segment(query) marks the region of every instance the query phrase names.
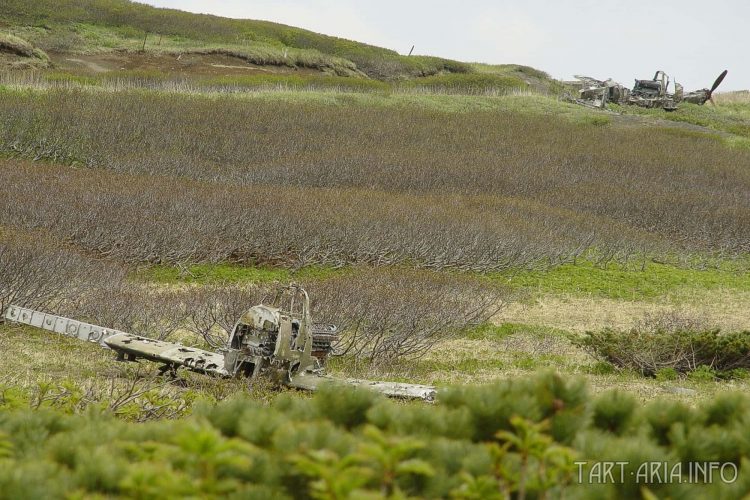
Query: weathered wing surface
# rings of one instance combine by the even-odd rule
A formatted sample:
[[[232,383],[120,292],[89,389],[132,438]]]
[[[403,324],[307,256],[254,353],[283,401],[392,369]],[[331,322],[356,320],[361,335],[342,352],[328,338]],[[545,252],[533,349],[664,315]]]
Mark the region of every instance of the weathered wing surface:
[[[45,313],[22,307],[10,305],[5,314],[5,319],[14,322],[36,327],[63,335],[86,341],[94,342],[106,347],[105,340],[111,336],[123,334],[124,332],[78,321],[51,314]]]
[[[98,343],[117,352],[122,357],[131,360],[142,358],[175,366],[183,366],[194,371],[216,374],[222,376],[227,376],[222,355],[212,352],[185,346],[179,344],[151,339],[51,314],[12,305],[6,311],[5,318],[10,321],[36,327],[81,340]]]
[[[126,333],[122,333],[105,339],[105,344],[122,356],[135,359],[140,358],[176,366],[183,366],[193,371],[215,374],[221,376],[228,376],[229,374],[224,367],[224,357],[220,354],[175,343],[161,341]]]
[[[574,75],[574,77],[582,82],[584,86],[589,87],[598,87],[605,86],[605,82],[583,75]]]

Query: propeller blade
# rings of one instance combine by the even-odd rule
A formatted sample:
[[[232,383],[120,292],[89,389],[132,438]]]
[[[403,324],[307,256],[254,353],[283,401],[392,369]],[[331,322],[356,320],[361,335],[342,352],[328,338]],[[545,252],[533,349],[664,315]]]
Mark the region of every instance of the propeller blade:
[[[719,76],[714,83],[709,92],[709,95],[713,93],[718,87],[722,82],[726,76],[728,72],[728,70],[724,70]]]
[[[716,105],[714,101],[712,96],[709,96],[709,100],[713,107],[716,107]]]

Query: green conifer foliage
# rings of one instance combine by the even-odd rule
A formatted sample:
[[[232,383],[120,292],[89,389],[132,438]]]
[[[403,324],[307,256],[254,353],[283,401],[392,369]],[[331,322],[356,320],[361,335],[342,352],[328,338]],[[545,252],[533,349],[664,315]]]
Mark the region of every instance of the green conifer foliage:
[[[189,416],[143,422],[107,409],[102,402],[42,405],[38,394],[12,390],[14,404],[0,408],[0,498],[324,498],[466,498],[739,498],[750,494],[750,395],[722,394],[693,407],[682,403],[655,401],[642,407],[629,395],[615,391],[592,397],[580,382],[549,373],[530,378],[441,391],[436,404],[409,403],[387,400],[355,388],[329,387],[311,397],[288,391],[269,404],[237,396],[218,403],[198,403]],[[736,468],[738,476],[734,482],[686,482],[689,463],[720,462]],[[683,481],[637,481],[643,462],[684,466]],[[595,464],[604,461],[622,463],[622,477],[618,468],[612,472],[616,481],[604,481]],[[44,389],[44,394],[85,394],[76,386],[62,389],[53,383]]]

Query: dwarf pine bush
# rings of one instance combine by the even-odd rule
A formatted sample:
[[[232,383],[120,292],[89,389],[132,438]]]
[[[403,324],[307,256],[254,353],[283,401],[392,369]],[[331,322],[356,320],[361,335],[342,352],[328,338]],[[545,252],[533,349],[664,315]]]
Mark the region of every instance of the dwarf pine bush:
[[[666,380],[676,378],[677,374],[686,374],[691,378],[697,380],[713,380],[718,376],[730,379],[734,373],[741,378],[744,374],[743,369],[750,369],[750,331],[722,332],[718,330],[682,328],[672,330],[659,328],[653,329],[634,328],[626,331],[606,329],[596,332],[587,332],[584,337],[577,339],[576,343],[601,360],[622,368],[631,369],[646,375]]]
[[[442,392],[436,405],[399,403],[355,388],[331,387],[308,399],[287,392],[269,405],[238,396],[215,404],[202,403],[186,418],[138,423],[117,418],[95,406],[82,411],[76,407],[33,409],[32,396],[15,400],[23,403],[0,407],[0,498],[138,497],[279,498],[421,497],[426,498],[639,498],[695,496],[717,498],[739,497],[750,493],[750,442],[747,438],[749,396],[742,394],[722,395],[693,407],[681,403],[656,401],[641,407],[631,397],[615,392],[592,398],[581,383],[549,373],[526,379],[497,382],[488,386],[455,388]],[[734,482],[709,481],[640,483],[634,479],[642,462],[684,464],[715,461],[737,466],[738,476]],[[595,461],[625,462],[622,481],[589,484]]]

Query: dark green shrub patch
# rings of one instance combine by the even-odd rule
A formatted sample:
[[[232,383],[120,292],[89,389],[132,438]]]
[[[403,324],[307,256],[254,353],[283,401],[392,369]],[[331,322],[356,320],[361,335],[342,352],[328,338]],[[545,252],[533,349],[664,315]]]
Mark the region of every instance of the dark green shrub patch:
[[[743,378],[750,367],[750,331],[724,332],[717,330],[665,330],[645,331],[636,328],[626,331],[607,329],[597,332],[587,332],[585,336],[575,341],[595,356],[618,367],[635,370],[647,376],[654,376],[663,380],[670,380],[676,378],[677,374],[688,374],[692,378],[698,380],[712,380],[719,376],[723,378]]]
[[[527,379],[499,382],[483,387],[462,387],[442,392],[436,405],[395,403],[361,389],[328,387],[310,399],[290,393],[279,396],[269,405],[240,396],[215,404],[199,403],[188,417],[139,423],[116,418],[99,405],[86,408],[48,405],[32,410],[34,397],[16,397],[14,405],[0,404],[0,498],[138,497],[265,498],[530,498],[579,498],[730,497],[740,497],[750,492],[747,470],[750,441],[746,436],[750,398],[741,394],[725,394],[693,408],[684,404],[656,401],[642,408],[631,396],[613,392],[592,398],[582,384],[550,373]],[[697,477],[694,467],[717,462],[724,468],[724,476]],[[597,475],[597,467],[614,461],[620,464],[611,477]],[[665,476],[651,467],[651,463],[683,472]]]

